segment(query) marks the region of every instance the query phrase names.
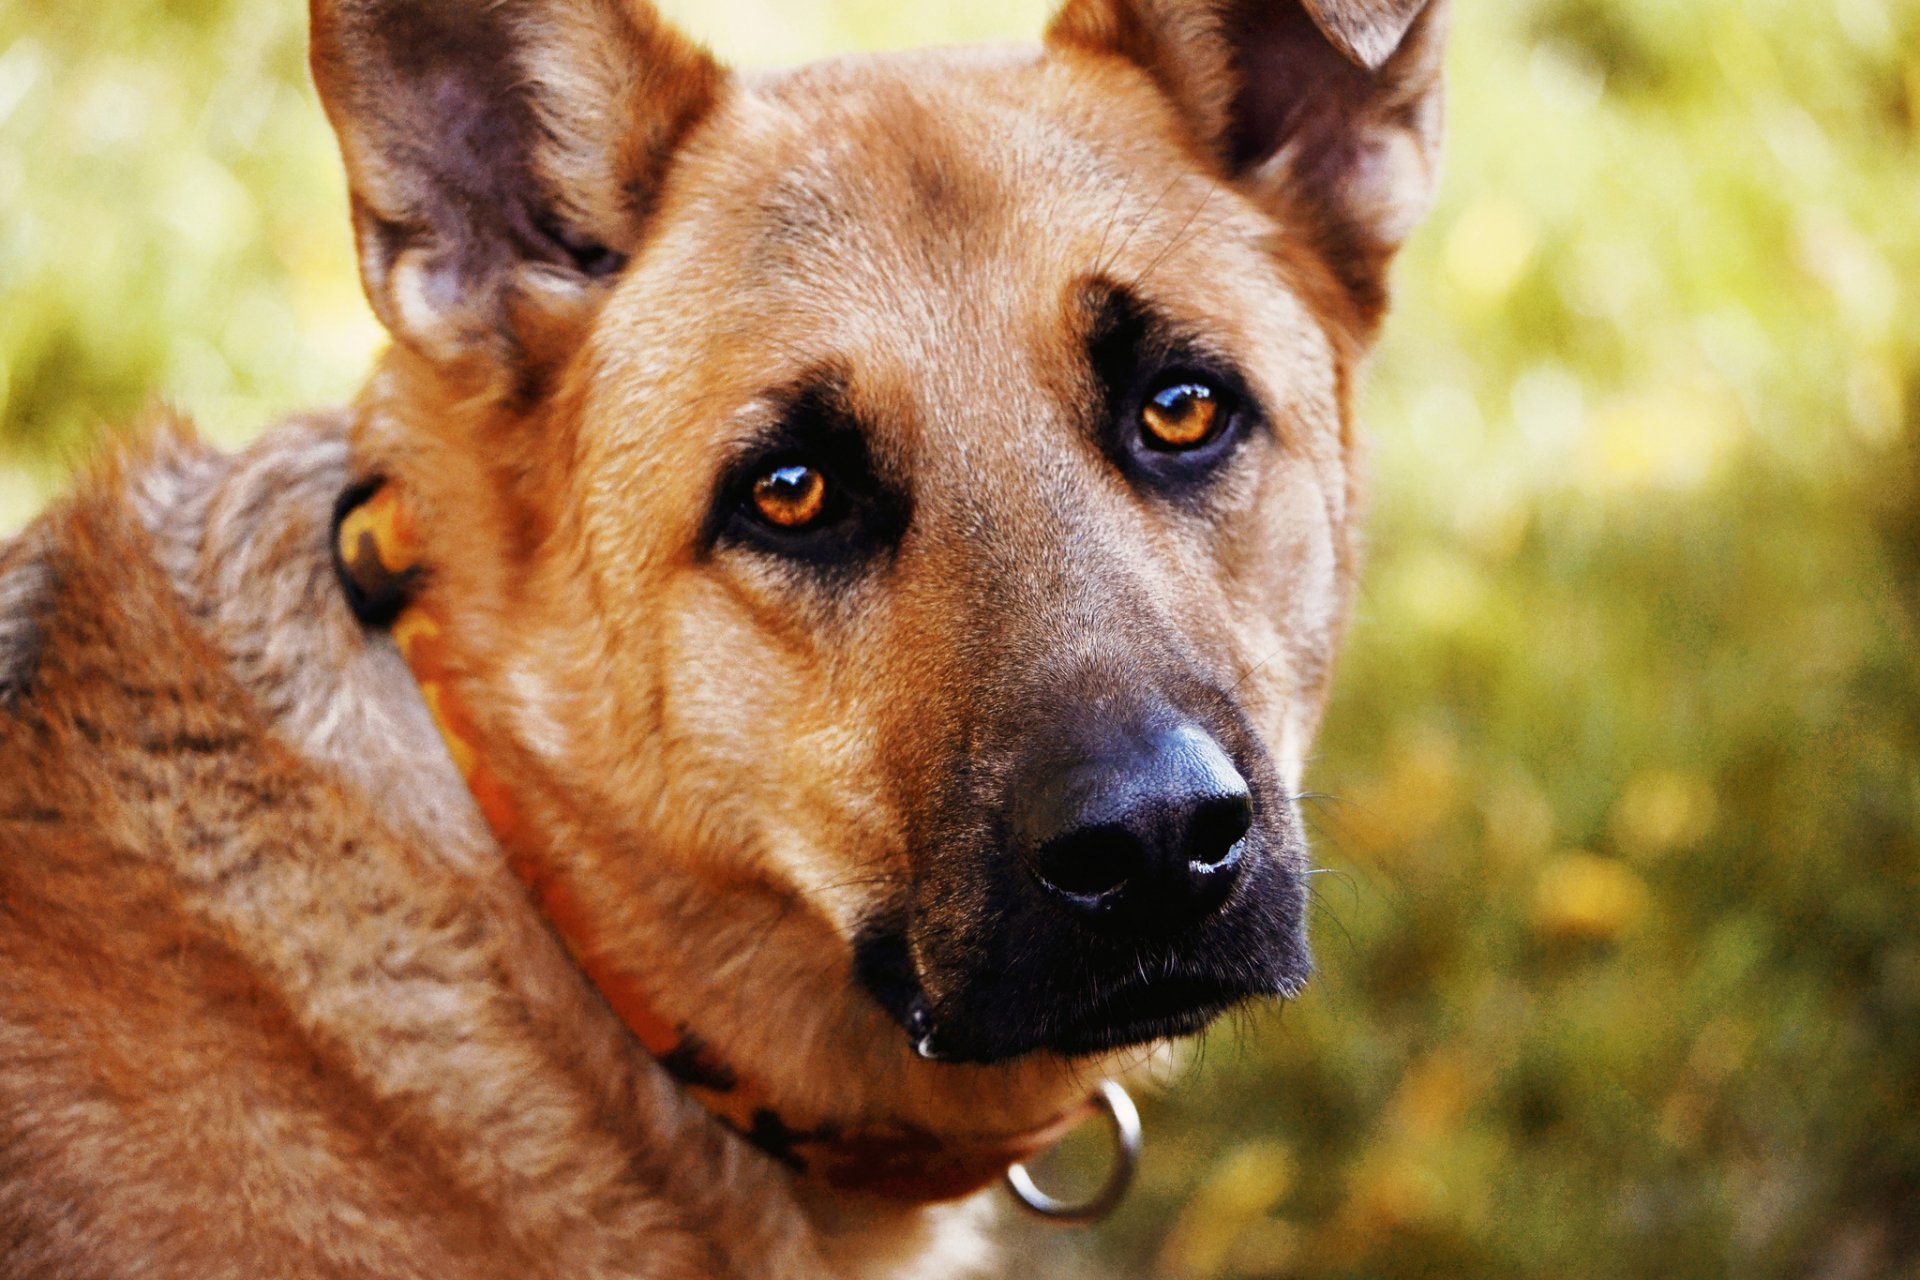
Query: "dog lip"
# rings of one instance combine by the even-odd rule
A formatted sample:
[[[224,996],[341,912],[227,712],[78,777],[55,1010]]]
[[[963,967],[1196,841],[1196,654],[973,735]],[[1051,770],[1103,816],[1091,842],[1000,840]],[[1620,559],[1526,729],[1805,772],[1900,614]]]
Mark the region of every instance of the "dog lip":
[[[903,912],[870,919],[854,936],[854,981],[898,1029],[908,1051],[930,1062],[992,1064],[1039,1052],[1076,1058],[1197,1033],[1234,1007],[1262,998],[1297,996],[1311,971],[1295,895],[1278,892],[1273,876],[1287,877],[1284,865],[1259,858],[1241,887],[1248,892],[1269,889],[1265,899],[1238,894],[1224,921],[1194,937],[1151,947],[1158,955],[1119,950],[1096,935],[1055,937],[1054,951],[1035,954],[1003,942],[997,954],[1023,958],[1011,966],[959,973],[940,986],[941,996],[924,984]],[[1044,963],[1050,953],[1062,963]]]
[[[1198,1033],[1232,1007],[1264,993],[1239,982],[1202,975],[1173,975],[1150,981],[1136,981],[1106,995],[1087,1010],[1044,1038],[1038,1047],[1069,1056],[1096,1053],[1142,1043]]]
[[[905,1034],[916,1055],[927,1061],[989,1063],[1043,1050],[1064,1056],[1084,1056],[1147,1042],[1196,1034],[1237,1003],[1271,992],[1218,975],[1172,973],[1150,980],[1132,980],[1030,1037],[972,1036],[940,1022],[913,972],[904,937],[893,931],[876,931],[864,937],[856,950],[856,970],[862,985]]]
[[[1298,984],[1287,981],[1263,984],[1212,975],[1176,973],[1145,982],[1137,979],[1099,999],[1033,1029],[1030,1034],[988,1034],[977,1038],[955,1035],[941,1037],[941,1060],[984,1064],[1010,1060],[1036,1051],[1064,1057],[1084,1057],[1160,1040],[1175,1039],[1199,1033],[1227,1011],[1250,1000],[1275,995],[1290,997],[1298,992]]]
[[[904,930],[883,925],[863,930],[854,945],[853,969],[856,980],[885,1012],[914,1038],[916,1045],[932,1031],[931,1008],[924,995],[912,961]]]
[[[1109,1025],[1082,1023],[1050,1037],[1036,1047],[1064,1057],[1088,1056],[1156,1041],[1182,1038],[1203,1031],[1218,1017],[1240,1001],[1234,1000],[1177,1014]]]

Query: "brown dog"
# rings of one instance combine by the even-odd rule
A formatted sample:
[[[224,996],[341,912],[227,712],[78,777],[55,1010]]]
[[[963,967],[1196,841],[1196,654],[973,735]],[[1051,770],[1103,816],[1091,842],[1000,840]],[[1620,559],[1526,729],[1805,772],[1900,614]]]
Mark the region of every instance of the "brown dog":
[[[1302,841],[1292,798],[1323,701],[1354,568],[1357,469],[1352,386],[1383,309],[1385,269],[1434,182],[1444,0],[1069,0],[1042,48],[901,55],[737,78],[629,0],[314,0],[313,69],[345,154],[366,289],[396,343],[352,410],[287,425],[235,458],[162,427],[0,552],[0,1273],[10,1277],[607,1277],[956,1275],[979,1263],[977,1191],[1074,1122],[1090,1081],[1250,997],[1292,992],[1305,978]]]

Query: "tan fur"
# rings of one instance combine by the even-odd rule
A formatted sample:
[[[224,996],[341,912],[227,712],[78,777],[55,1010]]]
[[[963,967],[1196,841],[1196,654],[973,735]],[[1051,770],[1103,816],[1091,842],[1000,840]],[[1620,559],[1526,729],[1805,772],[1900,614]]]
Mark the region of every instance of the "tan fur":
[[[539,203],[561,249],[462,241],[443,186],[403,144],[412,108],[371,61],[392,4],[316,4],[316,70],[344,142],[370,296],[398,340],[352,411],[287,424],[242,456],[218,457],[164,423],[0,553],[0,1275],[602,1277],[957,1275],[981,1261],[978,1203],[929,1209],[841,1195],[788,1171],[713,1123],[629,1038],[510,877],[391,643],[353,618],[335,584],[326,541],[333,500],[356,478],[386,476],[409,495],[461,692],[553,861],[594,891],[581,906],[662,1006],[795,1115],[947,1133],[1032,1129],[1146,1052],[966,1065],[922,1061],[851,975],[853,935],[920,880],[911,833],[987,669],[1035,646],[1058,668],[1126,670],[1129,644],[1177,650],[1243,706],[1291,793],[1317,726],[1355,570],[1359,461],[1351,389],[1380,312],[1380,271],[1431,187],[1439,11],[1315,3],[1311,17],[1383,78],[1374,90],[1327,64],[1353,104],[1355,164],[1329,180],[1315,132],[1233,169],[1230,5],[1072,0],[1048,49],[914,54],[731,79],[644,9],[583,0],[489,6],[529,96],[525,167],[473,189]],[[913,531],[886,583],[812,593],[760,559],[697,549],[728,452],[772,413],[768,394],[831,368],[887,454],[914,475]],[[1072,416],[1089,395],[1075,301],[1090,275],[1124,282],[1240,360],[1278,435],[1221,482],[1205,533],[1138,500],[1093,457]],[[586,245],[625,259],[609,278],[569,260]],[[918,955],[936,1002],[952,976]]]

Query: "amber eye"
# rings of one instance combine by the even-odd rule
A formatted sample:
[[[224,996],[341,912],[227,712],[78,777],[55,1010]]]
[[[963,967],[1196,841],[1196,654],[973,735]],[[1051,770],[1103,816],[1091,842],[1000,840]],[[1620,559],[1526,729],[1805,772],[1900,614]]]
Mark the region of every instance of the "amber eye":
[[[1209,384],[1181,378],[1153,391],[1142,406],[1140,416],[1148,443],[1161,448],[1179,450],[1191,449],[1211,439],[1225,416],[1220,395]]]
[[[790,464],[772,468],[754,482],[751,495],[755,512],[766,522],[782,529],[797,530],[818,520],[827,505],[828,488],[825,476],[816,468],[803,464]]]

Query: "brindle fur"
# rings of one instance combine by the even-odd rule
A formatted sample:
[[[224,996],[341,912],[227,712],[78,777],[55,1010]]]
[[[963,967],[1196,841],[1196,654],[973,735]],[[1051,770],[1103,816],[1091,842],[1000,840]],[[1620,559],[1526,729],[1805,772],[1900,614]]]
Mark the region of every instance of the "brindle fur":
[[[981,1201],[929,1208],[833,1194],[723,1131],[632,1043],[507,872],[391,643],[353,618],[331,573],[327,523],[340,492],[375,474],[406,488],[467,704],[554,858],[589,885],[596,928],[650,977],[664,1010],[795,1114],[953,1133],[1034,1128],[1141,1053],[924,1063],[854,974],[857,945],[890,929],[932,1001],[985,1036],[1005,1011],[975,995],[982,966],[999,966],[989,802],[1067,719],[1150,686],[1196,702],[1253,773],[1270,904],[1219,941],[1267,991],[1299,981],[1297,789],[1355,574],[1359,463],[1352,386],[1382,311],[1386,263],[1428,198],[1436,159],[1442,0],[1069,0],[1044,49],[908,54],[734,78],[640,7],[607,0],[496,3],[315,0],[315,71],[346,156],[368,294],[397,341],[352,409],[286,424],[240,456],[219,456],[160,421],[0,552],[0,1273],[10,1277],[955,1276],[983,1264]],[[1206,494],[1174,503],[1136,493],[1101,455],[1098,333],[1116,305],[1190,336],[1240,373],[1268,420]],[[739,549],[714,533],[714,486],[745,442],[804,397],[827,397],[896,501],[894,541],[867,559],[822,570]]]

